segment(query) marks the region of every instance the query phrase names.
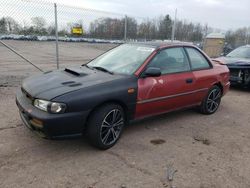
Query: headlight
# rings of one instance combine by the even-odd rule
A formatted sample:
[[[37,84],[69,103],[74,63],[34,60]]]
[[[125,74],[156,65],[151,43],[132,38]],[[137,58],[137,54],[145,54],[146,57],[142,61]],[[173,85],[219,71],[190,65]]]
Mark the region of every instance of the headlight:
[[[41,110],[52,113],[64,113],[66,108],[66,105],[62,103],[52,102],[40,99],[35,99],[33,104],[35,104],[33,105]]]
[[[51,102],[39,99],[35,99],[34,102],[34,106],[44,111],[48,111],[48,107],[50,103]]]
[[[53,102],[52,104],[51,102],[50,108],[50,112],[55,113],[63,113],[64,112],[66,108],[65,104],[59,103],[57,103]]]

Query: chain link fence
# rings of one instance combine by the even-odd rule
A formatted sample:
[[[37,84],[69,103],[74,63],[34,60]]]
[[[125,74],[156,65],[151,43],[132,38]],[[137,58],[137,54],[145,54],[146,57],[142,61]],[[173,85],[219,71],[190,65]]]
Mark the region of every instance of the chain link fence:
[[[0,2],[1,7],[0,16],[0,33],[1,39],[31,40],[46,41],[52,41],[56,40],[56,29],[58,30],[59,41],[74,42],[107,42],[120,43],[127,39],[136,39],[138,36],[137,27],[139,22],[141,22],[144,18],[129,17],[123,14],[114,13],[81,8],[74,7],[40,1],[18,0],[4,0]],[[56,28],[56,22],[58,27]]]
[[[0,60],[2,69],[7,71],[14,64],[8,63],[14,61],[22,63],[24,62],[36,65],[35,68],[45,70],[54,69],[60,65],[62,67],[66,66],[70,63],[71,65],[84,63],[107,50],[128,40],[146,40],[147,34],[143,35],[138,32],[138,24],[147,19],[127,16],[123,14],[107,12],[69,6],[46,2],[42,0],[2,0],[0,3],[0,43],[0,49],[2,56]],[[28,64],[22,64],[23,70],[28,70]]]
[[[120,14],[93,10],[45,2],[41,0],[2,0],[0,3],[0,51],[1,54],[0,59],[1,72],[0,77],[9,77],[10,71],[19,80],[20,76],[25,77],[32,72],[40,69],[44,71],[55,69],[59,67],[65,67],[71,65],[77,65],[84,64],[98,55],[123,42],[127,37],[131,35],[130,28],[125,25],[127,22],[127,16]],[[34,65],[32,69],[29,64]]]
[[[1,0],[0,5],[0,44],[0,50],[1,75],[5,71],[7,75],[11,66],[17,72],[29,72],[31,66],[27,62],[35,65],[44,71],[60,67],[64,67],[70,65],[77,65],[85,63],[96,56],[119,44],[130,41],[167,40],[171,40],[173,21],[168,14],[154,18],[147,18],[116,13],[94,10],[59,4],[50,3],[43,0]],[[196,43],[201,44],[204,37],[215,30],[209,26],[177,19],[175,26],[174,39],[176,40]],[[250,40],[249,29],[239,31],[239,39],[235,42],[240,41],[237,45],[246,43]],[[21,63],[17,66],[12,62],[18,62]],[[234,40],[227,37],[232,41]]]

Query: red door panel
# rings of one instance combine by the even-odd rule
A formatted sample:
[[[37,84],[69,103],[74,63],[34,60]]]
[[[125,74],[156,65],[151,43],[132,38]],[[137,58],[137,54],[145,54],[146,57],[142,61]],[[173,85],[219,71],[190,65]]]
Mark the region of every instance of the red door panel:
[[[217,83],[217,75],[219,75],[219,71],[218,74],[210,62],[207,56],[197,49],[192,47],[185,47],[186,52],[188,55],[192,69],[193,69],[193,73],[195,80],[195,81],[194,85],[196,89],[200,89],[204,88],[204,91],[202,92],[197,92],[195,96],[195,102],[199,103],[203,100],[207,93],[210,88],[216,83]]]
[[[159,77],[154,77],[140,78],[138,81],[138,96],[136,110],[136,118],[141,118],[170,111],[187,106],[193,105],[197,100],[194,98],[196,94],[192,92],[196,90],[194,82],[195,80],[192,72],[186,72],[184,73],[167,74]],[[187,79],[193,80],[193,82],[187,83]]]
[[[204,90],[195,94],[195,101],[196,103],[200,103],[205,97],[206,96],[209,89],[216,83],[217,83],[217,77],[215,75],[215,70],[213,69],[209,69],[205,70],[193,71],[194,78],[195,80],[194,85],[196,89],[204,89]]]

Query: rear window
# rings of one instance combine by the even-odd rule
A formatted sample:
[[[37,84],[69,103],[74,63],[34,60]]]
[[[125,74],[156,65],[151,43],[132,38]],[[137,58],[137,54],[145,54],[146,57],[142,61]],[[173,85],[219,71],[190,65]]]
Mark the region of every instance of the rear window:
[[[186,50],[189,56],[192,69],[194,70],[205,69],[210,68],[210,65],[206,58],[197,50],[193,48],[186,48]]]

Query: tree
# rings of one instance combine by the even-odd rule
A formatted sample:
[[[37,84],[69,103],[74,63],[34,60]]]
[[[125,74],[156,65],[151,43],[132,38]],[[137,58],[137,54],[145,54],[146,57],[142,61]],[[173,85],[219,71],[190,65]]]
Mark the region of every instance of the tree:
[[[137,20],[136,22],[135,18],[129,17],[127,17],[127,38],[134,39],[136,39],[137,35]],[[125,19],[124,19],[121,21],[125,23]],[[123,23],[123,28],[125,28],[124,24]]]
[[[172,25],[172,21],[169,15],[164,16],[166,17],[160,18],[159,25],[159,38],[163,40],[164,39],[170,39],[171,37]]]
[[[46,20],[42,17],[34,17],[30,19],[32,20],[31,21],[34,28],[36,34],[40,34],[43,35],[47,34],[46,25]]]
[[[157,30],[156,26],[154,22],[148,19],[147,20],[141,23],[138,28],[138,37],[143,38],[146,40],[150,40],[155,39],[157,34]]]
[[[103,18],[95,20],[94,21],[90,23],[90,36],[93,37],[111,39],[122,39],[124,35],[124,20],[111,18],[106,17],[108,18]]]
[[[243,28],[240,28],[234,31],[230,30],[226,32],[226,42],[232,46],[234,48],[244,45],[248,43],[250,38],[249,33],[249,28],[245,28],[247,27]]]
[[[55,27],[52,23],[51,25],[47,27],[47,31],[48,35],[55,35]]]
[[[40,29],[44,28],[46,25],[46,20],[44,18],[40,17],[34,17],[32,18],[31,19],[32,23],[35,28],[39,30]]]
[[[0,19],[0,33],[3,34],[7,33],[7,23],[4,17]]]
[[[17,34],[20,30],[21,27],[20,26],[13,18],[9,17],[4,17],[0,19],[0,33],[8,33]]]

